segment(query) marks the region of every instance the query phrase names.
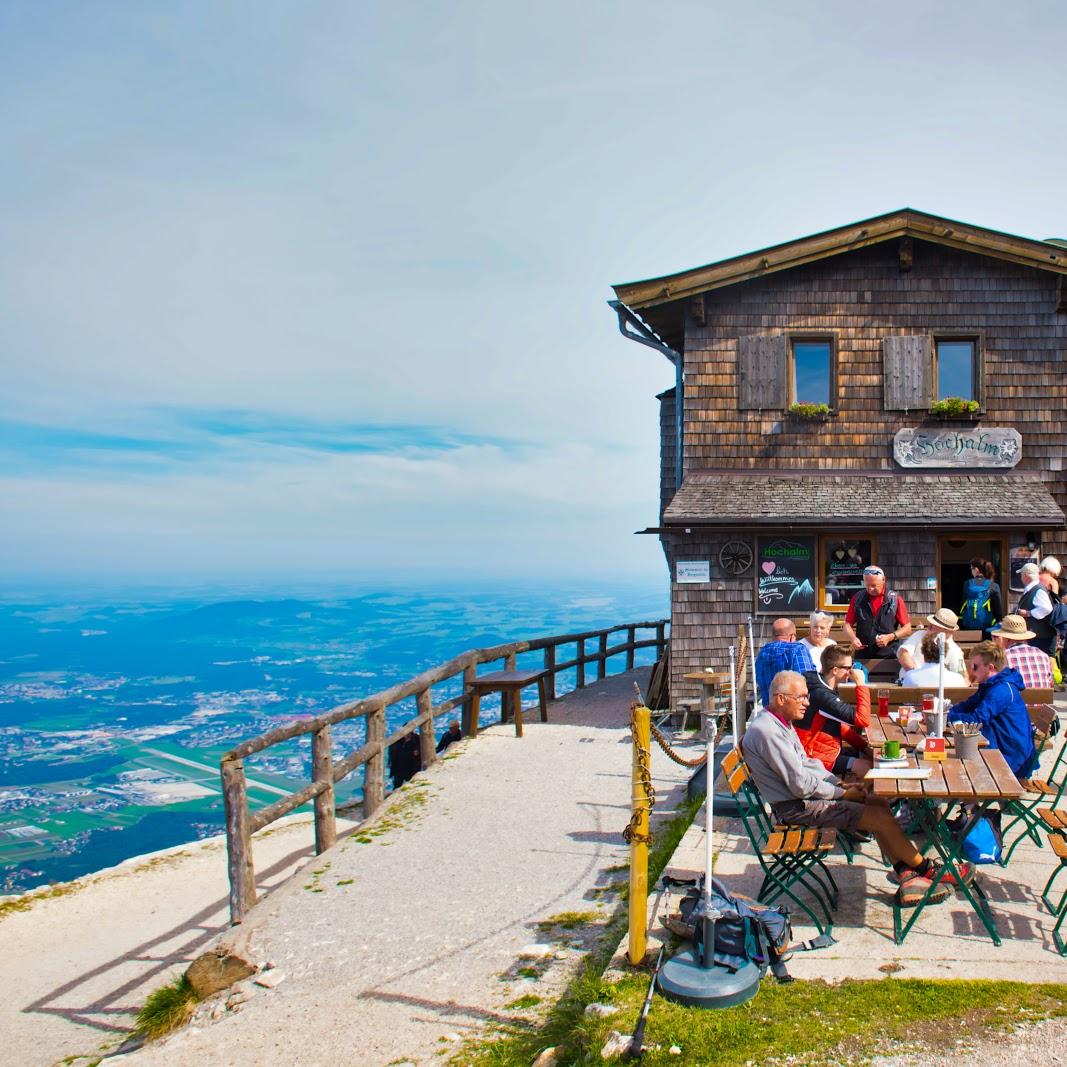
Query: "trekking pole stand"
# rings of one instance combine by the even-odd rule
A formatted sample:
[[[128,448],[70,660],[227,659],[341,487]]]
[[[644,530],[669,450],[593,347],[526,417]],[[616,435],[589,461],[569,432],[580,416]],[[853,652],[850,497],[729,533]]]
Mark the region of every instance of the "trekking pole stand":
[[[715,913],[711,903],[714,852],[713,838],[714,786],[709,780],[706,803],[704,897],[700,919],[701,945],[685,949],[664,963],[659,972],[658,985],[661,992],[668,999],[692,1006],[711,1009],[731,1007],[751,999],[758,991],[761,977],[759,968],[749,961],[735,971],[714,962]],[[707,765],[710,779],[714,772],[715,735],[711,731],[707,740]],[[731,648],[731,669],[734,721],[737,721],[736,694],[736,675],[734,671],[735,648]]]

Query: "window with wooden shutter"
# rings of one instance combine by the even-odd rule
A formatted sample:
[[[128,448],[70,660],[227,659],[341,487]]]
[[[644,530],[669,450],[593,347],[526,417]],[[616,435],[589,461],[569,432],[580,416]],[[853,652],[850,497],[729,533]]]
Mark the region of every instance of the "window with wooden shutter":
[[[787,370],[788,338],[786,334],[741,336],[738,340],[738,405],[741,410],[772,409],[784,410],[787,406]]]
[[[883,355],[884,405],[885,410],[914,409],[929,409],[933,399],[933,374],[930,338],[926,335],[887,336],[882,341]]]

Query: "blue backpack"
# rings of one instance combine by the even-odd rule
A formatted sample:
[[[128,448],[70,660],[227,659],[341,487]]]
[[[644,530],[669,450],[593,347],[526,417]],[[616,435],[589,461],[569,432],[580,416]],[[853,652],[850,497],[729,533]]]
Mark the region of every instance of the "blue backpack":
[[[991,608],[990,597],[992,581],[986,581],[984,588],[971,586],[973,594],[964,601],[959,614],[959,623],[962,629],[983,631],[991,627],[994,621]]]

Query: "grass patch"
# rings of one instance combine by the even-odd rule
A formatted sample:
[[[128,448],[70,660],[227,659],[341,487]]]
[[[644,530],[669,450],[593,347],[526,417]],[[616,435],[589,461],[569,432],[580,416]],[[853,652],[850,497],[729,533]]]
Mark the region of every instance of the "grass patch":
[[[184,974],[149,995],[136,1018],[136,1029],[150,1040],[159,1038],[183,1025],[190,1019],[199,1000],[187,978]]]
[[[63,897],[77,892],[85,886],[82,882],[76,881],[53,886],[43,891],[31,891],[4,902],[0,903],[0,919],[15,913],[28,911],[37,903],[43,900]]]
[[[598,922],[601,918],[601,914],[595,911],[570,911],[559,913],[536,923],[537,928],[542,931],[550,931],[556,928],[569,931],[580,928]]]
[[[660,1045],[659,1051],[647,1051],[643,1061],[650,1065],[687,1063],[723,1067],[743,1067],[750,1063],[786,1062],[807,1067],[865,1062],[870,1056],[898,1042],[952,1047],[952,1056],[959,1055],[955,1040],[974,1038],[975,1031],[1008,1029],[1020,1022],[1067,1014],[1067,985],[1031,985],[1011,982],[903,979],[845,982],[834,987],[823,982],[796,982],[783,986],[767,978],[756,998],[744,1005],[717,1012],[683,1007],[657,997],[650,1013],[646,1038],[647,1046]],[[567,1063],[579,1063],[588,1050],[597,1055],[611,1028],[631,1033],[648,987],[647,977],[631,977],[614,986],[612,1000],[624,1009],[611,1019],[581,1018],[570,1045],[577,1055]],[[671,1056],[667,1051],[674,1043],[682,1048],[682,1056]]]
[[[422,811],[434,791],[428,781],[416,779],[406,783],[390,795],[387,810],[370,825],[357,829],[349,840],[359,844],[369,844],[397,829],[409,829],[421,821]]]
[[[353,878],[338,880],[337,885],[340,886],[347,886],[355,883]]]
[[[542,998],[536,995],[530,994],[526,994],[506,1004],[505,1007],[509,1009],[516,1009],[520,1010],[532,1008],[541,1003]]]
[[[616,987],[601,977],[627,927],[628,919],[626,909],[620,905],[611,916],[593,950],[586,957],[580,972],[551,1010],[543,1024],[501,1026],[487,1036],[467,1043],[449,1061],[459,1067],[527,1067],[543,1049],[552,1045],[566,1049],[562,1064],[587,1062],[599,1062],[599,1046],[590,1045],[594,1032],[584,1014],[585,1007],[592,1002],[610,1002],[616,1000]],[[676,815],[658,827],[649,854],[649,885],[658,878],[703,802],[702,796],[680,805]],[[671,1057],[671,1062],[678,1063],[678,1057]]]

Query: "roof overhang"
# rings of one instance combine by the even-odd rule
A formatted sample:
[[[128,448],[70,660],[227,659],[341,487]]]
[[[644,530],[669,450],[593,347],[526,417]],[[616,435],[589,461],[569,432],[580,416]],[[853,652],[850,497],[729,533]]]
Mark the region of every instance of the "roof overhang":
[[[675,348],[683,343],[680,324],[684,316],[683,300],[712,290],[752,280],[842,254],[900,238],[907,237],[1067,276],[1067,248],[1062,244],[1013,235],[921,212],[908,207],[896,211],[666,276],[613,285],[616,298],[636,313]]]
[[[643,532],[661,533],[700,530],[768,527],[798,529],[928,528],[975,529],[1046,529],[1064,526],[1066,518],[1039,474],[1019,471],[992,473],[931,472],[918,474],[889,471],[782,471],[770,473],[727,471],[690,471],[665,511],[662,525]]]

